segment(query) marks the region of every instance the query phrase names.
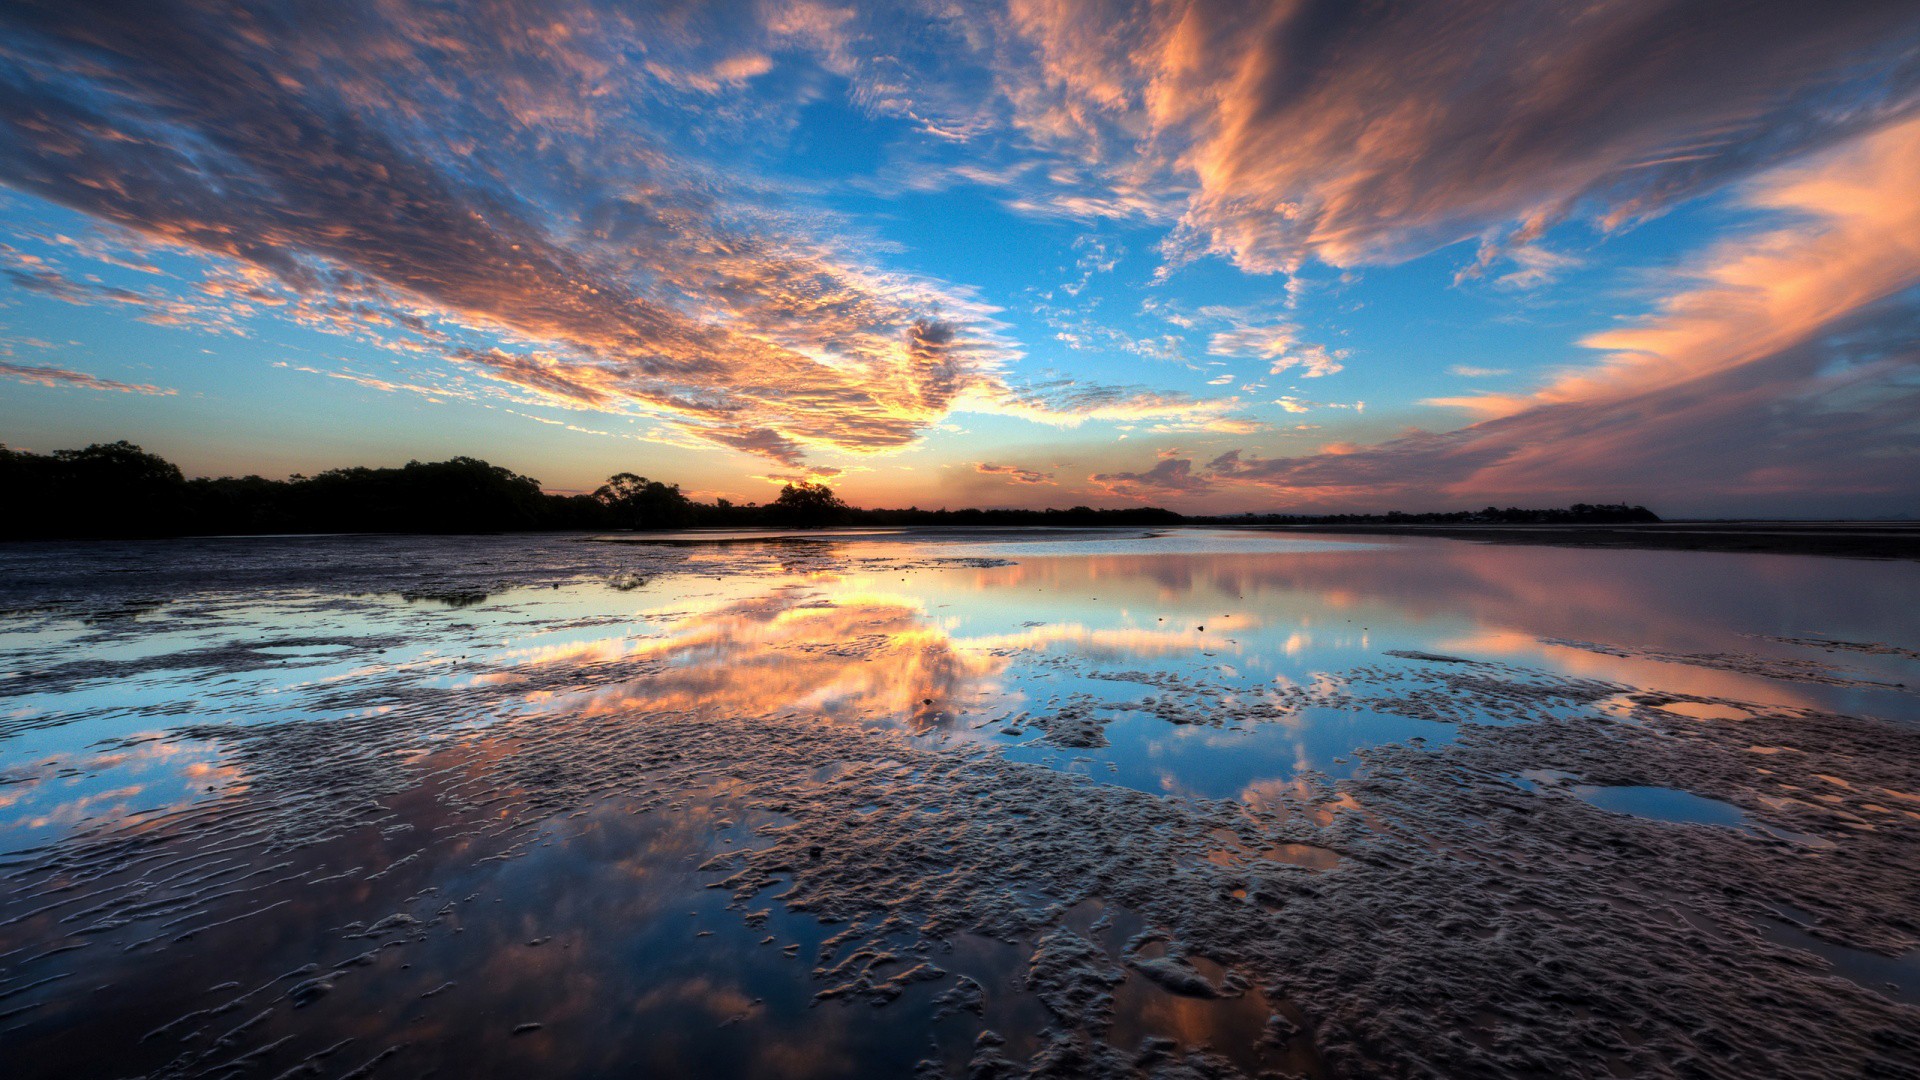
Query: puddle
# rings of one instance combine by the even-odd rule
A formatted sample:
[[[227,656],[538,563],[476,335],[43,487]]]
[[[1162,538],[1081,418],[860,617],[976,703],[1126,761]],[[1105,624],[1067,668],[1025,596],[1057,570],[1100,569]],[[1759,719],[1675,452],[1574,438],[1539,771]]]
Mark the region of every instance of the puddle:
[[[1252,724],[1233,728],[1170,724],[1152,716],[1123,716],[1105,725],[1106,746],[1091,748],[1056,747],[1037,737],[1006,748],[1009,760],[1029,762],[1146,792],[1212,799],[1236,798],[1245,790],[1311,773],[1335,777],[1351,776],[1360,765],[1358,750],[1390,744],[1442,746],[1453,739],[1454,729],[1431,721],[1369,713],[1311,710],[1301,723]]]
[[[1658,707],[1665,711],[1690,718],[1706,720],[1745,720],[1751,718],[1751,713],[1746,710],[1728,705],[1707,702],[1685,701],[1677,701],[1664,704]]]
[[[1736,829],[1751,834],[1771,837],[1811,850],[1831,850],[1838,844],[1826,837],[1750,820],[1746,813],[1736,806],[1676,789],[1657,787],[1572,785],[1565,789],[1592,805],[1611,812],[1671,823],[1700,824]]]
[[[1671,788],[1626,785],[1616,786],[1579,785],[1567,789],[1575,796],[1603,810],[1666,822],[1699,824],[1736,828],[1748,823],[1745,812],[1730,804]]]
[[[1910,1005],[1920,1005],[1920,949],[1910,950],[1898,957],[1842,946],[1813,935],[1805,927],[1809,914],[1789,907],[1780,917],[1759,920],[1757,924],[1764,935],[1777,944],[1812,953],[1824,960],[1834,974],[1865,988]]]
[[[1324,847],[1306,844],[1283,844],[1251,849],[1240,843],[1237,837],[1228,830],[1216,830],[1213,836],[1227,846],[1208,852],[1208,859],[1216,865],[1225,866],[1245,865],[1254,860],[1299,867],[1318,871],[1335,869],[1341,865],[1342,859],[1339,853]]]

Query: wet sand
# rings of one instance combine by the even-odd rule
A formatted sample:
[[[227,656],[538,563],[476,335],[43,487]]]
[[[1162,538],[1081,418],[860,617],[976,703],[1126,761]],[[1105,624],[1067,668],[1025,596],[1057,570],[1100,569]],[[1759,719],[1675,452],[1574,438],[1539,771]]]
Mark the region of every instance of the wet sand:
[[[569,538],[324,538],[0,549],[0,1050],[11,1076],[1514,1076],[1920,1075],[1920,642],[1912,635],[1920,567],[1777,556],[1490,547],[1401,538],[1352,543],[1188,531],[804,544],[592,544]]]

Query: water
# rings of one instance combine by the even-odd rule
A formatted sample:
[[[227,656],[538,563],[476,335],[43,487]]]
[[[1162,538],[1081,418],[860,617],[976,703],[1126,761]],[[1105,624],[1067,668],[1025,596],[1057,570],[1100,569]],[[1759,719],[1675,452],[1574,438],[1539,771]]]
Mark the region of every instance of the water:
[[[1624,785],[1607,787],[1580,786],[1573,792],[1586,802],[1606,810],[1664,821],[1734,827],[1746,824],[1746,814],[1736,806],[1670,788]]]
[[[1833,974],[1910,1004],[1920,1004],[1920,951],[1911,951],[1899,956],[1888,956],[1835,944],[1809,933],[1804,921],[1812,917],[1807,913],[1783,904],[1784,910],[1760,921],[1760,929],[1770,940],[1794,950],[1816,955],[1826,962]]]
[[[315,1073],[885,1075],[1070,1061],[1082,1073],[1150,1072],[1199,1053],[1221,1073],[1444,1064],[1458,1071],[1522,1067],[1542,1045],[1581,1045],[1593,1068],[1657,1070],[1714,1037],[1753,1047],[1755,1075],[1796,1064],[1781,1032],[1818,1019],[1859,1069],[1908,1064],[1911,995],[1811,978],[1762,911],[1803,910],[1860,956],[1898,956],[1912,948],[1920,858],[1919,566],[1795,557],[1489,546],[1447,540],[1299,539],[1244,531],[980,532],[748,536],[239,539],[0,549],[0,1023],[11,1075]],[[1416,982],[1449,999],[1408,1029],[1388,1005]],[[1543,983],[1488,968],[1545,956],[1556,964]],[[1542,993],[1581,1009],[1539,1011]]]

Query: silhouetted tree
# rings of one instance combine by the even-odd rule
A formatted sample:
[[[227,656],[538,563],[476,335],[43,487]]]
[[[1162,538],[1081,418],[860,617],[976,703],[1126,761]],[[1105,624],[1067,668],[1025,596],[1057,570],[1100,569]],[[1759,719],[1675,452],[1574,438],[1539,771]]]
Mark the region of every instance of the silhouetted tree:
[[[165,535],[181,528],[185,479],[177,466],[124,440],[42,455],[7,449],[0,467],[0,482],[5,484],[5,504],[16,522],[9,531],[15,535],[92,535],[115,536]]]
[[[611,477],[607,483],[596,490],[593,497],[608,510],[613,525],[636,529],[683,528],[692,521],[692,503],[681,491],[678,485],[654,481],[630,472],[622,472]]]
[[[849,517],[849,507],[826,485],[803,481],[784,485],[775,501],[767,508],[770,519],[777,524],[804,527],[816,527],[843,523]]]
[[[331,522],[330,529],[346,531],[472,532],[530,529],[544,526],[545,496],[536,480],[464,455],[442,462],[422,463],[415,460],[400,468],[348,468],[328,470],[313,477],[289,481],[294,518]]]

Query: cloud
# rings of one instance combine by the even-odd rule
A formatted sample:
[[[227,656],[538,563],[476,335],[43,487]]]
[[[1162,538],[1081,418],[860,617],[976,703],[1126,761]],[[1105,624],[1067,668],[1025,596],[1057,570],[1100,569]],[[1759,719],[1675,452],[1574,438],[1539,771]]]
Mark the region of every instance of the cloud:
[[[1292,395],[1285,395],[1272,402],[1286,412],[1293,414],[1305,413],[1317,408],[1352,410],[1358,412],[1365,412],[1365,401],[1357,401],[1348,403],[1313,401]]]
[[[1266,458],[1252,452],[1237,450],[1225,452],[1207,463],[1205,473],[1216,480],[1260,485],[1293,500],[1316,504],[1367,504],[1404,498],[1446,495],[1451,484],[1505,457],[1505,448],[1486,443],[1467,430],[1448,433],[1415,432],[1372,447],[1338,443],[1324,447],[1319,453],[1289,458]]]
[[[393,381],[350,371],[326,371],[309,366],[292,364],[282,361],[276,362],[272,366],[335,379],[388,393],[410,392],[436,401],[451,397],[463,396],[458,391],[415,383]],[[563,422],[522,413],[518,413],[540,422],[563,426]]]
[[[796,469],[804,465],[804,456],[798,443],[786,435],[770,428],[721,427],[717,428],[687,428],[702,437],[722,446],[763,457]]]
[[[1184,362],[1182,342],[1175,336],[1136,337],[1118,328],[1082,318],[1069,318],[1052,309],[1041,309],[1040,313],[1055,331],[1054,338],[1072,350],[1082,352],[1122,352],[1152,360],[1179,363]]]
[[[704,70],[691,71],[656,62],[645,64],[646,71],[662,82],[678,89],[695,91],[706,94],[716,94],[731,89],[737,89],[753,79],[770,72],[774,65],[770,57],[757,53],[743,53],[722,58]]]
[[[664,71],[703,70],[716,89],[769,74],[768,56],[740,48],[704,61],[698,37],[566,0],[510,2],[479,8],[360,7],[342,10],[208,1],[94,10],[24,1],[0,14],[0,182],[85,213],[150,245],[202,255],[251,282],[252,297],[324,329],[362,334],[385,327],[384,345],[432,354],[550,404],[600,411],[660,412],[711,432],[709,441],[790,462],[812,449],[879,451],[908,445],[970,386],[994,392],[1009,352],[985,306],[941,284],[885,271],[746,178],[729,178],[665,147],[648,112]],[[41,269],[12,269],[18,285],[72,294],[72,283]],[[788,8],[787,33],[819,36],[825,23]]]
[[[1100,385],[1067,379],[1015,387],[971,387],[954,406],[965,411],[1006,415],[1060,427],[1076,427],[1088,421],[1157,422],[1165,429],[1244,433],[1261,430],[1262,424],[1234,414],[1242,407],[1238,398],[1204,399],[1139,387]]]
[[[400,355],[403,378],[339,373],[364,385],[645,419],[647,439],[754,454],[793,472],[820,455],[908,448],[954,412],[974,411],[1066,428],[1103,421],[1137,434],[1265,432],[1241,401],[1071,379],[1026,383],[1000,311],[968,288],[890,268],[894,250],[830,210],[819,179],[773,184],[756,172],[809,105],[835,92],[882,129],[915,132],[912,149],[887,144],[866,192],[977,184],[1017,209],[1076,218],[1121,217],[1167,230],[1163,271],[1209,254],[1260,273],[1385,263],[1471,240],[1478,255],[1459,275],[1498,289],[1536,289],[1581,265],[1553,231],[1568,220],[1618,230],[1709,190],[1740,192],[1739,234],[1658,282],[1663,302],[1584,341],[1599,357],[1522,392],[1441,397],[1479,422],[1291,459],[1253,448],[1197,466],[1104,474],[1123,487],[1194,494],[1235,483],[1303,493],[1626,490],[1669,469],[1686,491],[1777,492],[1825,467],[1843,488],[1893,500],[1912,484],[1911,297],[1920,235],[1911,214],[1919,22],[1903,4],[1787,2],[1349,4],[1335,0],[1012,0],[1004,12],[944,4],[872,11],[802,0],[610,5],[580,0],[498,0],[482,5],[300,5],[287,0],[169,0],[106,7],[23,0],[0,7],[0,185],[88,215],[117,245],[48,237],[45,258],[7,248],[0,269],[10,287],[74,303],[118,306],[149,322],[236,334],[254,316],[362,339]],[[1183,333],[1153,337],[1093,323],[1099,276],[1122,266],[1119,245],[1089,232],[1052,277],[1082,310],[1035,309],[1069,349],[1187,362],[1188,340],[1293,379],[1337,374],[1353,359],[1296,322],[1297,288],[1265,309],[1193,308],[1156,294],[1139,307]],[[53,265],[72,253],[119,261],[132,290]],[[128,276],[186,264],[209,269],[183,289]],[[1488,378],[1501,370],[1457,364],[1456,377]],[[1317,407],[1285,387],[1280,410]]]
[[[1214,484],[1207,475],[1194,472],[1191,459],[1179,457],[1163,457],[1155,466],[1143,472],[1118,472],[1092,475],[1089,479],[1109,494],[1138,499],[1198,494],[1212,491]]]
[[[1461,364],[1457,364],[1448,367],[1448,373],[1459,377],[1470,378],[1480,378],[1493,377],[1508,374],[1510,370],[1502,368],[1495,368]]]
[[[1334,374],[1344,370],[1345,351],[1331,351],[1320,345],[1302,342],[1299,338],[1300,327],[1285,322],[1260,325],[1235,317],[1230,328],[1211,334],[1207,351],[1212,355],[1226,357],[1254,357],[1270,362],[1269,374],[1279,374],[1298,367],[1301,377],[1314,378]]]
[[[1808,343],[1828,325],[1850,320],[1920,281],[1920,205],[1909,197],[1907,181],[1920,166],[1920,118],[1895,124],[1803,162],[1779,168],[1748,184],[1741,197],[1747,207],[1772,214],[1779,225],[1727,240],[1670,274],[1669,289],[1650,316],[1582,339],[1582,345],[1605,353],[1598,364],[1569,370],[1533,392],[1437,400],[1492,416],[1510,416],[1537,407],[1649,394],[1776,357],[1792,347]],[[1824,346],[1842,352],[1858,347],[1837,339]]]
[[[176,390],[149,384],[136,384],[107,379],[81,372],[46,366],[22,365],[0,361],[0,377],[51,388],[67,387],[160,396],[176,395]]]
[[[1507,290],[1531,290],[1553,283],[1572,270],[1583,265],[1583,261],[1577,257],[1553,251],[1534,243],[1509,244],[1503,245],[1487,245],[1480,259],[1456,275],[1455,284],[1478,275],[1497,258],[1508,259],[1516,268],[1493,278],[1493,286]]]
[[[1115,193],[1139,190],[1155,175],[1189,190],[1169,252],[1176,260],[1216,253],[1253,272],[1291,272],[1311,257],[1338,266],[1398,261],[1456,241],[1513,230],[1523,245],[1491,244],[1522,261],[1502,282],[1522,288],[1545,281],[1561,258],[1523,244],[1553,222],[1579,214],[1608,229],[1658,212],[1676,201],[1879,125],[1914,108],[1916,71],[1911,62],[1920,24],[1902,4],[1777,0],[1735,5],[1656,0],[1624,4],[1541,4],[1526,0],[1473,0],[1444,4],[1355,4],[1340,0],[1135,0],[1015,0],[1010,13],[998,71],[1016,123],[1037,143],[1093,161]]]
[[[1303,457],[1271,458],[1236,451],[1210,463],[1206,471],[1224,481],[1256,484],[1301,501],[1488,498],[1671,500],[1687,506],[1750,511],[1789,497],[1841,513],[1909,511],[1920,497],[1920,203],[1910,197],[1910,178],[1920,174],[1920,120],[1907,120],[1755,179],[1742,194],[1747,205],[1782,220],[1780,227],[1725,241],[1673,275],[1671,290],[1647,317],[1583,340],[1604,355],[1597,364],[1568,372],[1530,393],[1436,400],[1476,410],[1488,419],[1448,433],[1418,431],[1372,446],[1336,446]]]
[[[1004,477],[1011,482],[1023,485],[1038,485],[1051,483],[1053,479],[1052,473],[1022,468],[1010,465],[981,462],[974,464],[974,471],[981,474]]]
[[[1301,457],[1267,458],[1240,451],[1208,466],[1217,480],[1258,485],[1296,505],[1380,507],[1485,502],[1631,501],[1689,513],[1768,513],[1789,497],[1807,513],[1844,515],[1909,512],[1920,497],[1919,352],[1920,302],[1909,298],[1860,313],[1833,326],[1845,339],[1808,341],[1755,362],[1664,391],[1584,402],[1542,405],[1447,433],[1418,431],[1374,445],[1337,444]]]
[[[829,466],[797,466],[796,471],[759,474],[751,477],[776,486],[804,483],[824,483],[843,475],[846,470]]]
[[[29,253],[0,242],[0,278],[20,290],[74,305],[110,305],[138,312],[135,318],[154,325],[196,328],[209,333],[228,333],[236,331],[236,308],[244,309],[244,305],[222,304],[199,297],[166,295],[158,290],[140,291],[103,283],[91,276],[75,276],[51,259]],[[101,257],[107,253],[86,250],[86,257],[107,261]],[[53,238],[57,244],[66,238]]]

